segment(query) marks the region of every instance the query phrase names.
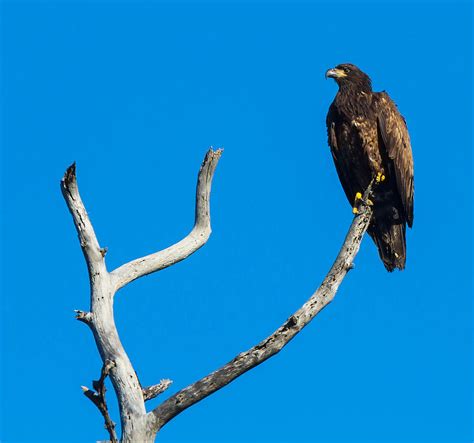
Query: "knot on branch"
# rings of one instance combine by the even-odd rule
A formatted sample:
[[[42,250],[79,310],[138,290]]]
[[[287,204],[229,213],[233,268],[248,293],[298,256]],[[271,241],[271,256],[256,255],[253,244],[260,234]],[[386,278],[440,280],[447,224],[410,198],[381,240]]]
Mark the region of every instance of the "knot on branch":
[[[87,312],[80,310],[74,310],[75,314],[76,312],[75,318],[79,321],[80,321],[89,325],[92,323],[92,314],[91,312]]]
[[[286,321],[287,322],[283,325],[282,330],[288,330],[298,325],[298,319],[293,315]]]

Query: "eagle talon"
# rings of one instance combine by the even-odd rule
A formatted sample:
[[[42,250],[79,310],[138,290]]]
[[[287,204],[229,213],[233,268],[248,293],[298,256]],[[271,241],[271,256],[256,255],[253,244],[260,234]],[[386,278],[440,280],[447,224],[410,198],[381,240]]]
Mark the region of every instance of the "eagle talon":
[[[363,197],[361,192],[357,192],[354,198],[354,206],[355,208],[358,204],[358,201],[363,199],[361,198]]]
[[[357,192],[355,195],[353,207],[352,211],[354,215],[360,214],[359,207],[362,204],[367,204],[363,197],[362,193],[361,192]]]
[[[376,177],[376,182],[379,183],[384,181],[386,177],[385,176],[383,173],[379,172]]]

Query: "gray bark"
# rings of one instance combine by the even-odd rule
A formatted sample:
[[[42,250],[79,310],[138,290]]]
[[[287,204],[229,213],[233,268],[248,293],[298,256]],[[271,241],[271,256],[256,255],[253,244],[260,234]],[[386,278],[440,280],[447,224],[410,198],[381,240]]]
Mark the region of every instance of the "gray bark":
[[[146,413],[144,393],[131,363],[122,345],[115,325],[113,307],[113,299],[116,291],[135,279],[170,266],[184,259],[205,244],[211,232],[210,221],[210,194],[213,175],[221,154],[221,150],[209,150],[200,169],[196,193],[195,225],[190,234],[178,243],[164,250],[130,262],[111,272],[107,271],[105,260],[106,249],[100,247],[92,225],[80,196],[77,184],[75,164],[68,168],[61,182],[62,193],[73,218],[87,265],[90,279],[90,312],[77,311],[76,318],[85,323],[91,328],[99,352],[103,362],[114,362],[109,374],[118,399],[122,429],[121,442],[154,442],[156,432],[149,428],[150,420]],[[154,394],[158,395],[156,390],[145,394],[150,398]]]
[[[111,380],[118,399],[122,429],[121,442],[154,442],[157,433],[164,425],[181,412],[231,382],[244,373],[276,354],[322,310],[334,297],[342,281],[350,269],[370,221],[372,210],[366,204],[354,219],[340,251],[332,267],[320,286],[303,306],[290,316],[287,321],[272,334],[252,348],[240,354],[224,366],[173,395],[152,411],[147,413],[144,402],[159,395],[171,384],[171,380],[162,380],[159,384],[146,388],[141,386],[131,363],[122,345],[114,322],[113,299],[116,291],[137,278],[165,268],[183,260],[205,244],[211,234],[210,215],[210,194],[213,175],[222,151],[210,149],[207,153],[199,172],[196,193],[195,225],[189,235],[169,248],[129,262],[108,273],[105,263],[106,250],[100,247],[93,228],[79,194],[74,165],[67,169],[61,183],[62,192],[73,218],[87,265],[90,279],[91,297],[90,312],[76,311],[76,318],[85,323],[91,328],[100,354]],[[102,411],[109,433],[113,440],[113,422]],[[94,394],[86,388],[89,398],[94,399]],[[365,200],[371,191],[371,185],[364,195]]]
[[[152,429],[159,430],[169,421],[184,410],[225,386],[247,371],[255,367],[276,354],[285,346],[326,306],[332,301],[342,281],[348,272],[353,266],[353,261],[359,249],[363,237],[368,227],[372,211],[367,205],[362,212],[354,218],[342,247],[333,265],[320,286],[302,307],[289,317],[287,321],[268,337],[247,351],[240,354],[224,366],[187,387],[172,396],[152,411]]]

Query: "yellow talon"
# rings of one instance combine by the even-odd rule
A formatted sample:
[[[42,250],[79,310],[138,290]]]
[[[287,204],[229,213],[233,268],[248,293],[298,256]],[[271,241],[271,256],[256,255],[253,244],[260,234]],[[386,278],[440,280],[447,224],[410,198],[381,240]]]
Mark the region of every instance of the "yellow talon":
[[[362,198],[362,194],[359,192],[357,192],[355,196],[355,200],[363,199]]]
[[[374,205],[373,201],[369,199],[366,200],[367,205],[372,206]]]
[[[379,172],[376,177],[376,182],[379,183],[385,180],[385,175],[384,175],[380,172]]]
[[[359,212],[358,208],[357,207],[353,207],[352,211],[354,215],[355,214],[358,214]]]

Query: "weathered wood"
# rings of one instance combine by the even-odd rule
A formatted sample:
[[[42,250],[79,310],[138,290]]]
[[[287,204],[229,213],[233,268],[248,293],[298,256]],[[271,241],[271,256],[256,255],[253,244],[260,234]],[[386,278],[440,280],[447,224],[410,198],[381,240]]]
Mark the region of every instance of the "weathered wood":
[[[211,148],[207,153],[200,169],[196,191],[195,222],[193,229],[186,237],[179,242],[168,248],[163,250],[129,262],[123,265],[111,272],[111,276],[115,289],[118,290],[132,281],[143,276],[163,269],[183,260],[203,246],[207,241],[211,233],[210,216],[210,196],[212,180],[213,175],[222,151],[221,149],[214,151]]]
[[[117,443],[118,440],[115,428],[115,423],[111,420],[108,409],[105,396],[106,392],[105,380],[109,373],[111,368],[116,364],[109,360],[104,363],[99,380],[93,380],[93,387],[95,392],[84,386],[81,387],[85,396],[90,399],[97,408],[104,418],[105,427],[109,433],[111,443]]]
[[[158,271],[181,261],[205,244],[211,232],[210,217],[210,194],[213,175],[222,151],[210,149],[207,154],[200,169],[196,193],[195,225],[189,235],[174,245],[162,251],[126,263],[110,273],[106,269],[105,260],[106,248],[100,247],[78,191],[74,164],[68,169],[61,183],[62,191],[74,221],[89,271],[91,291],[91,306],[89,312],[76,311],[76,318],[91,327],[100,354],[111,380],[118,399],[122,429],[121,442],[133,442],[150,443],[154,441],[157,433],[167,422],[189,407],[230,383],[244,373],[276,354],[326,306],[331,302],[348,271],[353,268],[353,262],[370,222],[373,210],[367,204],[373,182],[365,192],[359,214],[355,216],[341,249],[332,267],[320,286],[302,307],[289,317],[286,322],[268,337],[249,350],[240,354],[224,366],[173,395],[148,414],[145,409],[145,402],[163,392],[170,384],[171,380],[163,380],[158,384],[142,389],[131,363],[120,341],[114,320],[113,299],[115,292],[137,278]],[[88,396],[97,406],[100,401],[90,392]],[[116,437],[108,429],[112,440]]]
[[[122,426],[122,441],[146,441],[146,413],[141,388],[131,363],[121,343],[115,324],[113,312],[113,300],[114,290],[110,276],[106,269],[105,260],[86,210],[79,193],[77,184],[75,163],[67,170],[61,182],[61,188],[68,207],[72,215],[79,236],[80,244],[88,266],[91,292],[90,301],[90,312],[85,314],[79,311],[76,317],[82,321],[86,320],[93,333],[95,341],[103,362],[111,361],[114,365],[109,374],[118,399]]]
[[[168,379],[162,379],[159,384],[153,385],[142,389],[145,402],[152,399],[163,393],[163,392],[169,388],[172,383],[172,381]]]
[[[288,318],[286,322],[268,337],[249,350],[240,354],[224,366],[185,388],[172,396],[152,411],[149,415],[152,429],[158,431],[169,421],[184,410],[225,386],[247,371],[255,367],[276,354],[322,310],[326,306],[332,301],[339,287],[347,273],[353,266],[353,261],[359,249],[363,237],[368,227],[373,210],[368,206],[364,206],[360,213],[354,218],[341,249],[332,267],[320,286],[304,305]],[[364,196],[365,201],[370,193],[371,186]]]
[[[90,279],[90,312],[76,311],[76,318],[89,326],[93,333],[97,347],[103,362],[111,362],[109,373],[118,400],[122,430],[121,442],[154,442],[156,432],[150,432],[145,406],[145,400],[142,389],[134,369],[122,345],[115,325],[113,307],[113,298],[116,291],[134,279],[159,270],[181,261],[206,243],[211,231],[210,222],[210,194],[213,175],[222,151],[209,149],[199,172],[196,194],[196,208],[194,228],[186,238],[169,248],[146,257],[130,262],[110,273],[106,270],[105,259],[107,249],[100,246],[78,190],[75,163],[68,168],[61,182],[61,189],[67,205],[72,215],[87,265]],[[148,394],[158,396],[158,389],[154,388]]]

